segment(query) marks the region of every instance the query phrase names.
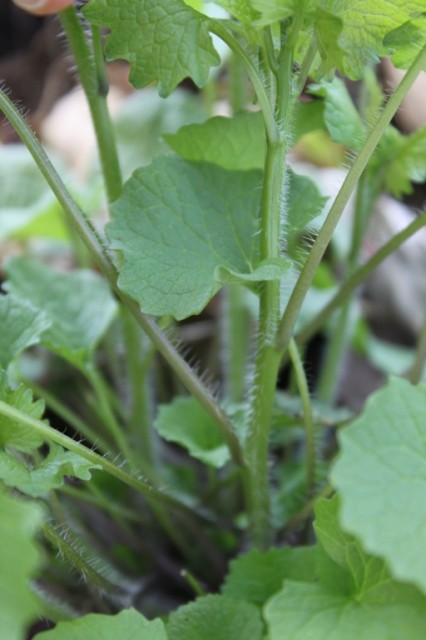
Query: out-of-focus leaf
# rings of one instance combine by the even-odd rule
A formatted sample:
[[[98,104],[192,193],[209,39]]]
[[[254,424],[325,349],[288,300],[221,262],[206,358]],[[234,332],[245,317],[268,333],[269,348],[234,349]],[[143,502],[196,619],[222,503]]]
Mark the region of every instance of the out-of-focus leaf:
[[[40,342],[40,335],[51,325],[50,321],[42,311],[36,309],[26,302],[12,295],[0,295],[0,368],[6,369],[12,360],[25,349]]]
[[[20,451],[29,452],[39,447],[43,442],[39,435],[26,425],[23,425],[4,416],[0,416],[0,450],[8,446],[12,446]],[[23,412],[34,419],[41,419],[44,411],[44,402],[40,400],[33,402],[32,391],[21,385],[15,391],[9,387],[7,377],[5,373],[0,370],[0,400],[6,403],[10,406]]]

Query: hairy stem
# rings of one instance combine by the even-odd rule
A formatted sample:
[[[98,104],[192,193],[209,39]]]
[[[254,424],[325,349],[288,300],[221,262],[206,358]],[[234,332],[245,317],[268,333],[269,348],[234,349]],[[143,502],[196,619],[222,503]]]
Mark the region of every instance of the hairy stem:
[[[312,497],[315,481],[315,464],[316,460],[315,445],[315,429],[312,408],[307,380],[305,372],[298,348],[294,340],[291,340],[289,347],[289,354],[294,368],[297,385],[302,403],[306,442],[306,490],[308,498]]]
[[[121,292],[117,284],[117,272],[100,237],[73,199],[32,131],[24,119],[4,92],[0,90],[0,108],[27,147],[40,170],[62,207],[67,217],[88,248],[98,266],[108,280],[117,297],[122,301],[184,385],[197,399],[214,421],[220,430],[230,450],[232,458],[236,464],[244,466],[243,457],[239,441],[233,430],[232,424],[222,409],[215,400],[212,395],[188,364],[181,356],[152,318],[142,313],[138,305]]]
[[[107,104],[108,82],[104,67],[100,31],[95,26],[92,30],[92,41],[90,46],[77,13],[73,6],[60,13],[61,22],[71,48],[79,75],[88,103],[95,131],[108,200],[111,202],[117,199],[121,192],[122,184],[121,174],[113,129]]]
[[[354,291],[374,270],[380,264],[409,238],[413,235],[420,229],[426,226],[426,213],[423,213],[414,220],[404,229],[393,237],[384,245],[363,265],[356,270],[342,285],[339,290],[335,295],[319,313],[296,334],[296,340],[298,344],[304,344],[321,328],[334,311],[352,295]]]
[[[291,295],[286,309],[282,317],[276,339],[275,346],[277,350],[284,351],[288,347],[298,315],[313,278],[351,194],[364,170],[384,132],[413,83],[426,64],[426,45],[419,54],[390,98],[370,132],[363,148],[360,152],[352,166],[334,202],[306,261]]]

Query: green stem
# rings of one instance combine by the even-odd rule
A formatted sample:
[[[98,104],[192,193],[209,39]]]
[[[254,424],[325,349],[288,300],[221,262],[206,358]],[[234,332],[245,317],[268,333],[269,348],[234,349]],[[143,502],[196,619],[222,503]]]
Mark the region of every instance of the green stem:
[[[71,48],[79,75],[88,103],[95,131],[108,199],[111,202],[117,199],[121,192],[122,184],[121,174],[113,129],[107,104],[108,82],[104,67],[100,31],[95,26],[92,30],[92,47],[90,47],[83,28],[75,8],[71,7],[60,13],[61,22]]]
[[[224,374],[226,386],[226,395],[231,403],[240,403],[244,396],[248,355],[250,313],[247,307],[246,300],[246,293],[243,288],[238,285],[230,285],[223,290],[223,320],[221,325],[223,337],[222,348],[225,353],[224,361]]]
[[[107,429],[116,443],[119,451],[134,470],[140,466],[135,459],[135,453],[132,449],[124,433],[122,428],[118,423],[109,403],[108,394],[103,383],[101,376],[95,367],[91,366],[81,369],[83,373],[92,386],[96,397],[98,411],[103,421],[103,424]]]
[[[245,67],[253,86],[261,108],[265,124],[268,140],[272,143],[278,142],[280,137],[279,130],[276,123],[273,110],[265,87],[258,69],[253,61],[233,35],[218,21],[214,20],[210,20],[209,30],[223,40],[235,54],[239,56]]]
[[[393,237],[384,245],[362,266],[357,269],[343,284],[335,295],[322,310],[319,314],[308,323],[297,333],[296,338],[298,344],[304,344],[314,335],[318,332],[334,311],[351,296],[353,292],[374,270],[380,264],[409,238],[426,225],[426,213],[423,213],[414,220],[404,229]]]
[[[40,144],[22,116],[2,90],[0,90],[0,108],[27,147],[45,179],[61,205],[69,220],[85,243],[98,266],[108,280],[112,289],[134,317],[169,365],[180,379],[183,384],[197,399],[214,421],[220,430],[230,450],[231,455],[236,465],[245,466],[239,441],[233,430],[233,426],[224,412],[204,385],[188,364],[180,355],[154,320],[141,312],[139,306],[120,291],[117,284],[117,272],[99,236],[73,199]]]
[[[313,278],[351,194],[371,157],[384,132],[413,83],[426,64],[426,47],[424,47],[411,66],[384,108],[376,123],[370,132],[363,148],[360,152],[347,175],[345,180],[333,204],[321,230],[310,252],[291,295],[286,309],[281,320],[275,343],[276,349],[280,351],[287,349],[292,336],[294,327],[300,310]]]
[[[107,453],[111,448],[109,444],[77,415],[66,406],[57,398],[38,385],[27,380],[23,380],[23,383],[32,390],[37,397],[42,399],[49,408],[69,425],[85,438],[91,442],[101,453]]]
[[[317,43],[313,38],[310,44],[303,59],[298,73],[297,82],[297,95],[301,95],[305,87],[305,85],[309,77],[309,74],[317,52]]]
[[[291,340],[289,346],[289,354],[294,368],[295,374],[303,409],[303,415],[305,428],[306,446],[306,491],[308,497],[312,497],[315,481],[315,464],[316,460],[315,443],[315,429],[312,408],[307,380],[305,372],[298,348],[294,340]]]
[[[140,478],[136,478],[104,457],[101,456],[85,446],[77,442],[49,426],[45,422],[32,418],[23,412],[0,401],[0,414],[19,424],[27,426],[34,430],[47,441],[51,441],[82,457],[95,465],[99,465],[101,469],[137,491],[143,495],[149,500],[154,500],[161,504],[186,513],[190,511],[187,507],[171,496],[156,488],[146,481]]]
[[[283,534],[289,532],[298,526],[302,523],[308,518],[309,518],[313,511],[316,503],[319,499],[328,498],[332,496],[334,492],[332,485],[328,484],[315,496],[306,503],[302,508],[285,526],[283,530]]]

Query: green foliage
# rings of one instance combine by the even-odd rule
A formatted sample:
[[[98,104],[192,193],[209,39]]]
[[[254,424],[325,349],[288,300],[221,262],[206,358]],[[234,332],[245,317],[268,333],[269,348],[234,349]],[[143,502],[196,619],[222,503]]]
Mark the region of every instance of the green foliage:
[[[28,302],[36,309],[43,313],[50,322],[50,326],[42,334],[42,341],[48,348],[74,363],[83,364],[90,358],[97,344],[109,326],[116,312],[116,304],[105,281],[92,271],[82,270],[66,273],[57,272],[33,260],[18,258],[8,261],[7,268],[8,281],[7,287],[14,295]]]
[[[10,498],[0,486],[0,615],[1,635],[8,640],[22,640],[29,623],[36,619],[39,612],[39,603],[29,587],[29,580],[36,577],[36,573],[40,569],[42,561],[41,549],[35,539],[35,535],[42,522],[43,512],[39,505]]]
[[[271,640],[300,639],[308,637],[314,640],[352,639],[356,628],[357,637],[367,640],[373,637],[379,640],[396,640],[402,638],[421,639],[426,631],[426,619],[424,615],[426,600],[414,587],[393,581],[383,561],[366,554],[357,540],[340,529],[338,517],[338,498],[317,502],[315,528],[320,546],[318,553],[318,580],[310,584],[292,580],[285,580],[283,589],[267,603],[264,612]]]
[[[100,469],[100,465],[95,465],[81,457],[56,445],[50,445],[48,454],[41,462],[28,466],[9,452],[0,452],[0,478],[6,486],[15,488],[25,494],[35,497],[43,496],[53,489],[57,489],[63,486],[65,477],[74,477],[86,481],[91,479],[90,469]]]
[[[190,397],[176,397],[171,405],[164,405],[160,406],[158,414],[153,426],[165,440],[176,443],[186,448],[192,456],[208,465],[219,468],[230,460],[229,451],[221,435],[212,419],[195,399]]]
[[[156,315],[171,315],[178,320],[200,312],[215,293],[220,289],[223,279],[229,280],[226,274],[238,279],[275,279],[289,267],[286,261],[264,265],[259,264],[259,252],[256,239],[260,176],[258,172],[227,171],[210,164],[191,164],[178,158],[160,157],[148,167],[138,170],[126,184],[122,195],[112,206],[113,222],[108,225],[107,230],[112,248],[119,252],[117,263],[120,272],[119,281],[120,288],[137,301],[145,313]],[[256,268],[266,266],[266,272],[256,273]]]
[[[44,312],[36,309],[27,302],[13,295],[4,295],[0,297],[0,324],[2,328],[0,335],[0,367],[6,369],[13,360],[23,351],[27,348],[40,342],[40,337],[43,333],[51,324]]]
[[[208,20],[201,14],[185,4],[182,0],[143,0],[136,4],[130,0],[118,0],[114,3],[110,0],[93,0],[85,11],[85,16],[95,25],[111,28],[111,33],[107,39],[106,54],[110,60],[121,58],[128,60],[132,66],[130,80],[135,87],[143,87],[157,80],[159,93],[163,97],[167,97],[184,78],[191,77],[198,86],[202,86],[207,80],[210,67],[219,64],[219,58],[212,44],[208,31]],[[145,16],[142,23],[139,15]]]
[[[345,408],[336,409],[333,392],[346,346],[351,294],[379,260],[357,267],[364,230],[375,201],[383,188],[399,198],[426,178],[425,129],[404,136],[389,124],[426,61],[424,0],[217,0],[213,13],[202,0],[89,0],[80,13],[72,6],[61,14],[94,122],[108,207],[101,206],[97,190],[89,185],[85,208],[108,209],[109,221],[101,230],[99,216],[87,217],[51,166],[38,141],[1,89],[0,107],[32,154],[37,168],[18,147],[0,150],[0,238],[26,239],[5,267],[6,280],[0,300],[0,634],[11,640],[22,640],[46,608],[32,597],[28,583],[42,564],[34,533],[44,537],[47,561],[36,588],[74,603],[75,613],[57,602],[47,613],[54,623],[68,614],[77,616],[36,637],[57,640],[132,638],[139,640],[346,640],[422,640],[426,635],[425,491],[426,389],[396,378],[374,395],[357,418]],[[295,143],[308,134],[338,150],[338,159],[350,165],[343,185],[330,207],[308,169],[293,167],[310,140]],[[108,115],[102,48],[105,28],[105,57],[129,61],[131,82],[142,90],[129,98],[113,126]],[[408,73],[387,100],[372,69],[373,62],[388,54]],[[348,254],[329,249],[335,228],[357,186],[355,220]],[[53,270],[59,245],[27,243],[34,235],[63,239],[62,214],[77,249],[63,272]],[[330,341],[326,364],[311,372],[310,357],[314,330]],[[188,343],[220,384],[213,394],[186,355]],[[426,367],[425,324],[408,374],[419,381]],[[212,37],[228,47],[220,73],[209,73],[220,62]],[[229,97],[232,118],[217,117],[216,102]],[[62,570],[62,559],[88,581],[78,585]],[[363,80],[353,101],[345,78]],[[6,485],[29,500],[19,503],[5,493]],[[408,230],[388,243],[394,250],[409,236]],[[423,224],[426,214],[408,227],[411,234]],[[92,611],[120,612],[115,615],[83,614]],[[339,428],[336,463],[334,429]],[[58,228],[47,229],[54,213]],[[339,273],[349,275],[339,289]],[[42,420],[46,402],[50,422]],[[173,493],[159,488],[169,482]]]
[[[118,637],[135,640],[168,640],[163,623],[159,620],[149,621],[134,609],[122,610],[116,616],[95,614],[90,614],[73,621],[61,622],[53,630],[37,634],[35,639],[46,640],[88,640],[94,638],[98,640],[114,640]]]
[[[386,387],[371,396],[365,411],[352,425],[340,434],[341,453],[332,473],[332,481],[342,497],[342,526],[359,537],[366,549],[385,558],[394,575],[399,579],[413,582],[426,592],[426,561],[423,551],[425,543],[426,528],[424,504],[426,485],[426,461],[424,455],[426,405],[425,396],[425,386],[414,387],[402,379],[392,379]]]
[[[260,614],[257,608],[249,603],[241,602],[224,596],[214,595],[207,596],[198,598],[195,602],[185,605],[170,615],[167,630],[169,640],[198,640],[203,637],[212,640],[247,640],[263,640],[263,626]]]

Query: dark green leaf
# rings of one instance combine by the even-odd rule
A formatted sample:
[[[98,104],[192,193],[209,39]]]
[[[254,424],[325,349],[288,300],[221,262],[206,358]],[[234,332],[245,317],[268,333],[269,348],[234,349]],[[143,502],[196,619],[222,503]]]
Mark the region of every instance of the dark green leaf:
[[[198,599],[194,602],[181,607],[170,615],[167,630],[169,640],[199,640],[203,639],[214,640],[263,640],[263,626],[258,609],[253,605],[222,596],[216,595],[208,595]]]
[[[112,221],[106,229],[113,249],[119,252],[117,261],[120,288],[139,303],[144,312],[155,315],[173,315],[177,320],[200,312],[221,286],[215,275],[217,268],[222,267],[234,274],[250,276],[256,268],[258,259],[257,219],[260,196],[261,173],[255,171],[231,172],[210,164],[192,164],[175,157],[158,157],[150,166],[138,170],[126,184],[122,195],[112,206]]]
[[[251,603],[258,606],[263,606],[269,598],[281,589],[284,580],[291,579],[301,581],[314,582],[316,574],[316,557],[317,551],[316,547],[294,548],[271,549],[264,553],[253,550],[231,562],[229,573],[222,588],[222,593],[226,596]]]
[[[157,80],[160,96],[165,97],[186,77],[191,77],[197,85],[201,86],[207,81],[210,67],[219,64],[220,60],[212,44],[208,31],[208,19],[200,13],[188,6],[181,0],[140,0],[136,3],[132,0],[92,0],[85,10],[85,15],[95,26],[111,28],[111,34],[107,37],[106,54],[109,60],[122,59],[128,60],[131,65],[130,80],[135,87],[143,87]]]
[[[309,178],[305,176],[297,174],[289,169],[289,191],[287,203],[287,208],[285,220],[288,232],[301,231],[310,225],[314,219],[320,215],[324,209],[328,198],[321,195],[315,182]]]

